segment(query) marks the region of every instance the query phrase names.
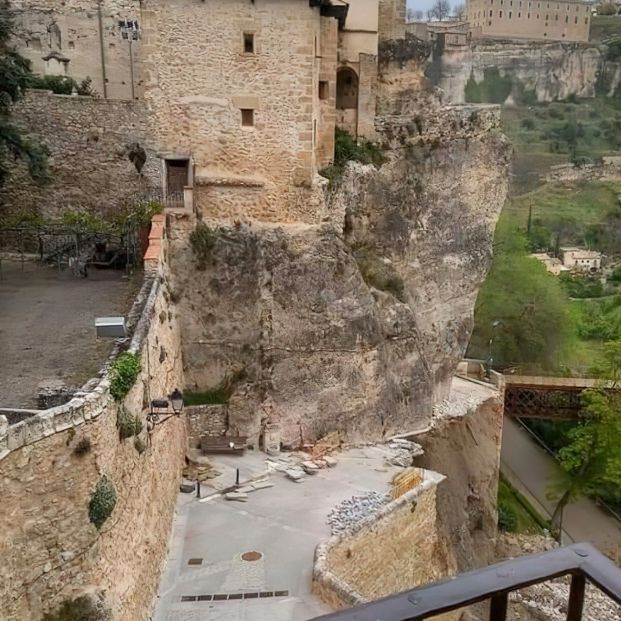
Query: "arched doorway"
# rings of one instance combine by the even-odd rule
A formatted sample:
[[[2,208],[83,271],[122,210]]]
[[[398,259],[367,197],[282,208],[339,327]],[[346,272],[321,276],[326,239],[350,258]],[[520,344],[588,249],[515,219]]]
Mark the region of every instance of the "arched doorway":
[[[359,86],[359,82],[358,77],[355,71],[349,67],[341,67],[337,71],[336,106],[337,115],[336,122],[337,126],[356,136],[357,132],[358,92]]]

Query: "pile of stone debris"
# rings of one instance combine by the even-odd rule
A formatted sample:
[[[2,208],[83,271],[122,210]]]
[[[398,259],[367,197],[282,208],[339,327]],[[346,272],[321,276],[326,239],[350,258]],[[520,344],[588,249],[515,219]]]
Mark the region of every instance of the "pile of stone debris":
[[[569,599],[569,591],[570,587],[568,578],[562,578],[554,581],[540,584],[512,593],[510,599],[522,605],[531,615],[533,619],[544,619],[548,621],[567,621],[567,603]],[[587,584],[582,621],[619,621],[621,617],[621,606],[616,604],[596,587]]]
[[[381,494],[377,492],[369,492],[368,494],[359,496],[353,496],[349,499],[344,500],[331,511],[327,518],[326,522],[331,528],[332,535],[340,534],[347,531],[364,519],[377,514],[391,499],[390,494]]]
[[[512,619],[523,621],[566,621],[567,615],[567,604],[569,596],[570,579],[566,577],[533,586],[511,593],[510,598],[513,603],[514,612]],[[549,536],[503,534],[497,540],[497,555],[499,559],[546,551],[556,548],[558,544]],[[619,621],[621,617],[621,607],[614,602],[595,587],[587,586],[584,608],[583,621]]]
[[[389,464],[405,468],[409,467],[413,465],[413,459],[424,454],[423,448],[417,443],[403,439],[393,439],[388,444],[388,448],[391,449],[391,454],[388,460]]]
[[[265,461],[269,471],[278,471],[283,472],[288,479],[297,483],[302,483],[309,476],[315,475],[322,469],[335,467],[338,463],[336,459],[329,455],[324,455],[320,457],[311,458],[306,454],[299,454],[295,455],[284,455],[278,458],[273,457]]]

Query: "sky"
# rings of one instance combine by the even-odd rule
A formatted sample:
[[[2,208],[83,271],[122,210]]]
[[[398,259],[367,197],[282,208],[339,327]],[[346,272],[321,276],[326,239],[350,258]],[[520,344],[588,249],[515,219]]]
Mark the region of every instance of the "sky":
[[[408,0],[407,4],[408,8],[412,8],[415,10],[421,10],[425,12],[432,7],[436,0]],[[452,6],[459,3],[455,0],[450,0]]]

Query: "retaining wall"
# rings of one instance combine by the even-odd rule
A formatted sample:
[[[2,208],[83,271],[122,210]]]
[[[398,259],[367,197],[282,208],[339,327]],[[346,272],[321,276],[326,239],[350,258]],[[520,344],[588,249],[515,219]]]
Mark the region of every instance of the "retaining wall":
[[[0,466],[3,475],[0,484],[2,536],[0,540],[0,619],[38,619],[47,611],[55,609],[63,600],[90,591],[104,591],[115,620],[134,621],[148,618],[165,555],[185,450],[185,427],[182,420],[174,418],[148,433],[145,420],[149,399],[167,396],[174,388],[183,386],[179,336],[174,310],[171,306],[162,269],[148,276],[128,320],[134,328],[128,350],[139,355],[143,371],[121,404],[110,397],[110,383],[107,368],[66,405],[39,412],[10,427],[3,416],[0,422]],[[113,513],[98,531],[89,519],[89,504],[98,481],[104,475],[113,483],[118,498]],[[137,445],[136,438],[120,439],[116,418],[121,408],[140,419],[144,425]],[[90,448],[81,454],[76,448],[90,442]]]

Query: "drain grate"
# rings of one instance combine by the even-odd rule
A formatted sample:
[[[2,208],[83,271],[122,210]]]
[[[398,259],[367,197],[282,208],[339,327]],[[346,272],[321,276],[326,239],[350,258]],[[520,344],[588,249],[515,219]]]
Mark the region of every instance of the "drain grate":
[[[194,595],[190,596],[181,596],[180,601],[183,602],[221,601],[240,600],[276,597],[285,597],[289,596],[289,590],[281,590],[279,591],[251,592],[245,593],[223,594]]]
[[[202,565],[203,561],[203,559],[201,558],[190,558],[188,562],[188,565],[194,566],[198,566]]]

